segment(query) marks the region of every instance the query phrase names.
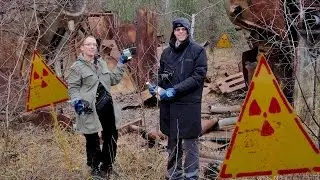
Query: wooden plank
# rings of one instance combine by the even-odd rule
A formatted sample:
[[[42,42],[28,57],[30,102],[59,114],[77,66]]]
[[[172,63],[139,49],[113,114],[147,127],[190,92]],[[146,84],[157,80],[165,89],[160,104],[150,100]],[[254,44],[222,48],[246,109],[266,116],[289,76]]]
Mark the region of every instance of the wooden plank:
[[[120,56],[120,52],[116,43],[115,40],[103,40],[102,43],[102,49],[101,54],[103,58],[103,59],[107,60],[107,64],[109,69],[111,70],[115,68],[118,62],[118,60]],[[112,94],[129,94],[135,92],[135,85],[130,74],[128,72],[126,68],[125,71],[121,80],[117,85],[111,87],[111,90]]]
[[[241,105],[235,105],[233,106],[227,106],[223,107],[209,106],[210,111],[209,109],[209,111],[213,113],[227,113],[236,112],[240,112],[241,108]]]
[[[141,97],[143,102],[151,98],[152,98],[152,96],[149,91],[148,89],[141,92]]]
[[[229,93],[246,87],[244,79],[243,74],[244,73],[240,72],[229,76],[225,78],[221,78],[217,80],[216,79],[216,84],[217,84],[222,93]]]
[[[215,138],[231,138],[231,137],[233,133],[233,131],[212,131],[212,132],[202,135],[200,138],[206,139]]]
[[[202,158],[207,158],[217,160],[223,161],[224,159],[224,153],[220,154],[214,154],[210,152],[200,151],[200,155],[198,155]]]

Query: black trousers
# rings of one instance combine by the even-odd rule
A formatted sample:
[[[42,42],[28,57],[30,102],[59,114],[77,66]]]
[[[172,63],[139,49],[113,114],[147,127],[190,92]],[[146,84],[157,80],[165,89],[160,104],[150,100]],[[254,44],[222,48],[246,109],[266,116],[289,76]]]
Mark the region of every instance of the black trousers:
[[[115,119],[113,105],[112,101],[103,107],[104,108],[98,113],[99,119],[101,123],[103,129],[102,134],[103,146],[101,150],[100,146],[100,142],[99,138],[98,133],[90,134],[85,134],[86,142],[87,161],[87,165],[93,169],[97,168],[102,161],[102,170],[107,171],[111,168],[116,156],[117,146],[118,135],[118,131],[115,125]]]

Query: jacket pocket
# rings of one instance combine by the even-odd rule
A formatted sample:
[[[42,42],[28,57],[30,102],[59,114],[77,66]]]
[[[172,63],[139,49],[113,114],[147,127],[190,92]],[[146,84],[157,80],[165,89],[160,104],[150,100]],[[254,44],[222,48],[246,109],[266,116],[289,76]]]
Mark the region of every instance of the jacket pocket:
[[[102,68],[101,74],[100,78],[99,76],[100,80],[101,80],[108,86],[110,86],[111,81],[110,78],[110,71],[109,70],[104,68],[103,70]]]
[[[95,80],[93,72],[83,72],[82,77],[82,85],[91,86],[93,83],[94,85]]]
[[[183,77],[184,79],[188,77],[189,77],[192,72],[194,68],[194,63],[193,59],[183,59],[181,65],[180,73]]]

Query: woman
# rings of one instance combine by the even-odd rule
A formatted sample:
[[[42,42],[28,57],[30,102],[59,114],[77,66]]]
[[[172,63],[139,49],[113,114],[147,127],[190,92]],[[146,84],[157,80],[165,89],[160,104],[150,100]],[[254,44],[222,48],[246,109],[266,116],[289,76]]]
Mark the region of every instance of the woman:
[[[69,76],[67,77],[69,97],[76,112],[76,131],[84,134],[86,141],[87,165],[92,168],[91,174],[94,176],[102,177],[110,173],[112,169],[112,165],[114,161],[116,154],[118,134],[118,130],[120,122],[120,110],[112,100],[110,93],[111,86],[118,84],[122,78],[124,71],[124,64],[127,60],[126,56],[121,55],[119,62],[112,72],[109,70],[105,61],[100,58],[97,58],[97,42],[94,36],[87,36],[83,41],[80,48],[81,52],[77,59],[71,67]],[[100,137],[103,141],[103,146],[101,151],[100,144]]]

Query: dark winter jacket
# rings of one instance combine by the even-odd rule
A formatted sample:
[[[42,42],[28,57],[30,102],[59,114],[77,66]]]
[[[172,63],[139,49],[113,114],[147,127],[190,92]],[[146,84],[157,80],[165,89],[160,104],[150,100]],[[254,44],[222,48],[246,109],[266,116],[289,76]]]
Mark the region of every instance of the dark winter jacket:
[[[177,47],[175,45],[176,40],[174,36],[171,36],[170,46],[165,49],[161,55],[159,72],[158,85],[165,89],[172,87],[177,91],[176,96],[171,100],[162,100],[160,103],[160,130],[171,138],[194,138],[199,136],[201,132],[201,106],[202,92],[207,69],[207,56],[204,48],[189,39],[189,38]]]

